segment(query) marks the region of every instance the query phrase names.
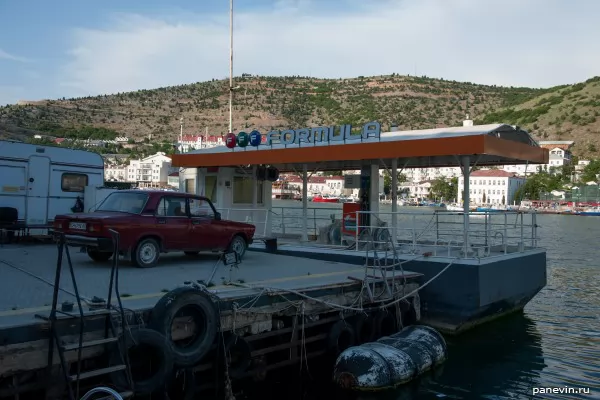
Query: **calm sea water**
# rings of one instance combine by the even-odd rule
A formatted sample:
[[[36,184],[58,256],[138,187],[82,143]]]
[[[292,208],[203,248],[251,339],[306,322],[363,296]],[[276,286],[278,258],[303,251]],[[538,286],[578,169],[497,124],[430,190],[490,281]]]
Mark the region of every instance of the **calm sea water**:
[[[600,217],[539,215],[541,245],[547,248],[548,266],[548,285],[526,307],[524,313],[511,316],[480,327],[456,338],[448,338],[449,357],[442,370],[434,375],[426,375],[418,381],[393,392],[371,395],[359,395],[354,398],[365,400],[431,399],[436,398],[471,399],[532,399],[533,387],[590,387],[591,395],[557,394],[538,395],[534,398],[552,399],[600,398],[600,253],[598,242],[600,235]],[[328,371],[319,371],[301,382],[285,378],[273,379],[248,396],[254,399],[274,398],[331,399],[343,397],[327,384]],[[329,209],[333,212],[341,209],[341,205],[308,203],[310,207]],[[273,206],[299,207],[301,203],[290,201],[275,201]],[[313,365],[313,370],[318,371],[318,366]]]

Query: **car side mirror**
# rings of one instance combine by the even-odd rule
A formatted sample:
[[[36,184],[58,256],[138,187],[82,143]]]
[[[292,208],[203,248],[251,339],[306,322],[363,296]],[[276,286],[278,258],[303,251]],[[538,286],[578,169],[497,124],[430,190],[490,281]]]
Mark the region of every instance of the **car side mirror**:
[[[216,220],[220,220],[222,219],[221,214],[220,212],[215,212],[214,219]]]

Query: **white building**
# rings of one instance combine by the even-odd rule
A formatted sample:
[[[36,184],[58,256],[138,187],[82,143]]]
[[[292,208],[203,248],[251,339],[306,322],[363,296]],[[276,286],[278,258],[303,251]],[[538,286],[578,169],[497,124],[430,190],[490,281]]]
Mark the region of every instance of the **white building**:
[[[177,147],[184,153],[187,152],[204,148],[214,147],[224,145],[224,141],[222,136],[210,135],[183,135],[181,140]]]
[[[528,176],[537,173],[540,166],[538,165],[517,164],[515,165],[506,165],[502,166],[502,170],[520,176]]]
[[[308,195],[312,195],[316,194],[338,196],[345,193],[344,190],[344,176],[314,176],[314,175],[309,178],[307,186],[308,191]],[[284,177],[289,186],[299,190],[300,194],[302,191],[302,180],[300,177],[293,175],[288,175]]]
[[[502,170],[477,170],[470,173],[470,200],[471,204],[503,204],[508,205],[514,203],[516,190],[525,183],[526,179],[509,172]],[[460,177],[458,181],[458,202],[462,204],[463,198],[464,182],[464,178]]]
[[[590,164],[590,160],[579,160],[577,164],[576,166],[575,164],[574,179],[576,181],[580,180],[586,166]]]
[[[123,182],[127,181],[127,173],[128,165],[109,164],[105,164],[104,173],[104,181],[114,181]]]
[[[434,180],[438,178],[444,178],[448,179],[461,176],[461,168],[457,166],[457,167],[424,168],[416,168],[406,169],[401,172],[404,174],[408,180],[408,182],[419,183],[425,181],[429,181]]]
[[[432,183],[428,180],[418,182],[410,182],[400,183],[398,186],[398,192],[407,192],[406,197],[419,200],[424,199],[429,199]],[[406,196],[399,194],[398,197],[401,198]]]
[[[127,169],[126,181],[139,183],[142,187],[149,184],[154,186],[160,184],[166,185],[168,181],[168,175],[175,170],[171,166],[171,159],[162,152],[159,152],[140,160],[131,160]]]
[[[549,162],[546,167],[549,172],[553,169],[562,167],[562,166],[570,164],[572,160],[571,147],[576,143],[573,141],[540,141],[539,144],[540,146],[549,150]]]

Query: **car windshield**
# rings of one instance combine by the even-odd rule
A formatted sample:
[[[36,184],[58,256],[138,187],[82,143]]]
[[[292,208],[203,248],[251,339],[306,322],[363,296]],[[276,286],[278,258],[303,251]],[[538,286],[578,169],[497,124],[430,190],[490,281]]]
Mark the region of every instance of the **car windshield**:
[[[124,212],[136,214],[141,213],[146,203],[148,195],[144,193],[118,192],[113,192],[100,204],[96,211],[105,211]]]

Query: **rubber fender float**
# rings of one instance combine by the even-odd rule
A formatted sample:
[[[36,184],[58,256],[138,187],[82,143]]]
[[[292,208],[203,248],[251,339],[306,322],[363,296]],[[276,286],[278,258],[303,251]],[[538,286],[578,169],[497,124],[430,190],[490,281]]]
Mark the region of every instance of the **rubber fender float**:
[[[346,320],[340,320],[333,324],[328,335],[327,341],[328,345],[328,350],[334,354],[337,355],[343,351],[355,345],[356,336],[353,328]]]
[[[423,325],[411,325],[404,329],[400,332],[390,337],[419,343],[427,348],[431,352],[432,360],[434,366],[438,365],[444,362],[447,356],[447,345],[442,334],[433,328]]]
[[[337,385],[345,389],[364,390],[380,390],[392,388],[410,381],[431,367],[444,361],[447,353],[446,343],[441,334],[429,327],[417,325],[408,327],[393,335],[382,338],[375,342],[367,343],[354,347],[348,348],[339,355],[334,366],[333,378]]]
[[[217,307],[210,297],[208,293],[190,286],[183,286],[166,293],[153,308],[148,326],[164,335],[169,341],[173,350],[174,362],[177,367],[191,367],[199,363],[211,348],[215,340],[220,324],[219,315]],[[177,317],[189,316],[193,318],[195,326],[195,334],[189,339],[183,339],[181,343],[173,341],[172,332],[173,322]]]
[[[428,371],[433,365],[433,360],[432,351],[426,346],[418,342],[390,337],[385,337],[378,340],[374,343],[370,343],[371,345],[384,344],[391,346],[407,354],[413,361],[415,365],[415,376]]]
[[[165,386],[174,368],[172,348],[166,337],[157,331],[143,328],[140,329],[132,330],[130,335],[126,335],[126,343],[131,369],[135,393],[140,395],[149,394]],[[127,377],[126,371],[121,370],[110,374],[110,378],[115,385],[120,388],[129,388],[129,383]],[[112,351],[110,357],[110,361],[111,365],[118,365],[123,363],[121,354],[117,351]],[[150,365],[152,369],[148,376],[146,369]],[[143,378],[138,376],[143,374]]]
[[[380,310],[374,315],[373,320],[373,328],[376,339],[380,337],[394,334],[398,332],[398,328],[397,319],[395,313],[384,310]]]
[[[229,334],[225,339],[225,353],[228,358],[228,373],[233,378],[238,378],[246,372],[252,363],[252,349],[249,343],[242,337],[235,334]]]

